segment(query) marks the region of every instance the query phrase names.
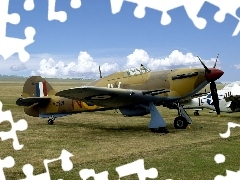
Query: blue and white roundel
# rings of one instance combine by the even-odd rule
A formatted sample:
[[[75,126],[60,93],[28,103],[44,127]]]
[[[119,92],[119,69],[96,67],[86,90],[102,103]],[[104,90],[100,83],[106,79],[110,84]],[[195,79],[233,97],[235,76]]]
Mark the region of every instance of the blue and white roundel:
[[[210,105],[214,105],[211,94],[210,92],[207,96],[207,103]]]

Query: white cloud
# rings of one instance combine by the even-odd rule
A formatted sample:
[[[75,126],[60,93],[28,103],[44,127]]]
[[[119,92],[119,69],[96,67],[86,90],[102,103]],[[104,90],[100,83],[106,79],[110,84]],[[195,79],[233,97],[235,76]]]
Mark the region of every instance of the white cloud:
[[[72,62],[65,64],[64,62],[60,61],[56,62],[51,58],[47,59],[49,60],[44,59],[40,61],[40,68],[36,71],[32,71],[31,75],[40,75],[46,77],[71,76],[83,78],[95,78],[99,76],[99,64],[96,62],[94,60],[87,52],[83,52],[81,51],[76,62]],[[101,65],[101,70],[103,74],[108,74],[113,72],[118,71],[119,67],[116,63],[111,64],[107,63],[103,63],[105,64]]]
[[[119,70],[134,67],[138,67],[142,64],[154,71],[158,70],[169,69],[193,67],[203,67],[197,57],[190,53],[183,54],[183,53],[177,50],[172,51],[169,55],[163,58],[158,58],[150,57],[148,53],[141,49],[135,49],[133,53],[127,56],[127,61],[123,67],[119,67],[119,63],[110,63],[106,62],[102,64],[97,63],[97,60],[93,59],[89,53],[81,51],[76,61],[72,60],[67,62],[60,61],[56,61],[52,58],[42,59],[39,64],[39,69],[32,71],[31,75],[40,75],[46,77],[68,77],[91,78],[99,78],[99,65],[101,65],[101,69],[103,76],[110,74]],[[202,60],[206,65],[208,67],[213,67],[216,59],[212,58],[209,60]],[[220,61],[217,63],[217,67],[219,67]],[[113,58],[111,60],[109,59],[106,61],[111,61],[115,59]],[[54,58],[59,59],[56,55]]]
[[[147,65],[145,64],[149,64],[152,60],[149,56],[147,52],[141,49],[135,49],[135,51],[131,54],[127,56],[127,64],[124,66],[127,68],[137,67],[141,65],[142,64]]]
[[[11,67],[9,69],[12,71],[22,71],[27,69],[26,65],[22,63],[22,64],[9,66]]]
[[[233,66],[237,69],[240,69],[240,64],[236,64]]]
[[[137,66],[140,66],[140,64],[143,64],[149,68],[153,70],[158,70],[174,68],[191,67],[202,67],[202,66],[198,58],[191,53],[184,54],[181,52],[177,50],[172,51],[172,53],[168,56],[162,59],[155,59],[150,57],[147,52],[141,49],[136,49],[133,53],[126,57],[128,58],[127,62],[126,67],[129,68]],[[209,67],[213,67],[214,64],[216,59],[212,58],[209,60],[202,60],[208,68]],[[221,63],[219,62],[216,64],[218,65]]]

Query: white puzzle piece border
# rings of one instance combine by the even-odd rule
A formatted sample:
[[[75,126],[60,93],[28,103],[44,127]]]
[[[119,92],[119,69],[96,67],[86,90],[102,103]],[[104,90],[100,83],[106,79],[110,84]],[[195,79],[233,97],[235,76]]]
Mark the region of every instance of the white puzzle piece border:
[[[23,131],[27,129],[28,125],[26,120],[22,119],[18,121],[15,123],[13,120],[12,114],[10,110],[2,112],[2,103],[0,100],[0,123],[7,121],[11,124],[12,128],[10,131],[6,132],[0,131],[0,137],[2,140],[3,141],[9,139],[13,139],[13,147],[15,150],[19,150],[23,148],[23,145],[20,145],[19,142],[16,131]]]
[[[192,0],[194,1],[188,0],[110,0],[112,12],[114,14],[119,13],[120,11],[124,1],[137,4],[137,6],[134,11],[134,16],[138,18],[143,18],[145,15],[145,8],[148,8],[156,10],[162,12],[162,16],[160,22],[163,25],[167,25],[171,23],[171,18],[167,11],[169,11],[182,6],[184,7],[188,16],[192,21],[195,26],[199,29],[203,29],[207,26],[207,22],[204,18],[198,17],[198,14],[202,7],[205,2],[207,2],[216,6],[220,9],[215,15],[214,17],[215,21],[220,22],[220,23],[224,21],[227,14],[231,15],[239,21],[239,22],[232,35],[233,36],[237,36],[240,31],[240,17],[238,17],[236,13],[237,11],[240,7],[240,0],[227,0],[229,1],[223,0]]]

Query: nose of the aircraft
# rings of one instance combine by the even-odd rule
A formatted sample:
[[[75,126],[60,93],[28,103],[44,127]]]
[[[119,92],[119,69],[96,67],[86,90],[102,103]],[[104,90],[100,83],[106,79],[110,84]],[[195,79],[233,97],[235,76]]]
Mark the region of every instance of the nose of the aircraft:
[[[209,69],[211,72],[210,73],[206,72],[205,76],[207,80],[207,81],[211,82],[216,80],[220,78],[224,73],[222,70],[214,68],[209,68]]]

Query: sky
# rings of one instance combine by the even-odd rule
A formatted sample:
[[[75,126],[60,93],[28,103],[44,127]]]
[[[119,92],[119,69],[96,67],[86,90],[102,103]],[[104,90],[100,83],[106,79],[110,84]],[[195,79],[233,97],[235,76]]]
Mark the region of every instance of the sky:
[[[70,0],[60,1],[56,1],[55,7],[55,11],[65,11],[67,16],[66,21],[61,23],[59,20],[48,20],[48,0],[34,1],[34,8],[31,12],[24,9],[24,0],[9,0],[8,14],[17,13],[20,15],[20,22],[15,25],[8,22],[6,30],[6,36],[23,39],[26,38],[24,32],[25,28],[29,26],[34,27],[36,33],[34,37],[34,42],[28,45],[25,49],[30,55],[30,59],[26,62],[22,62],[16,53],[6,59],[0,55],[0,74],[5,75],[18,75],[22,76],[39,75],[46,77],[59,77],[64,78],[68,77],[89,78],[99,78],[98,67],[100,65],[104,76],[112,73],[118,71],[133,67],[137,67],[141,64],[145,65],[153,71],[189,67],[202,67],[196,56],[199,55],[208,67],[212,68],[218,53],[219,57],[217,67],[225,72],[219,81],[224,82],[240,81],[240,33],[234,36],[232,35],[240,20],[228,13],[222,23],[217,22],[214,17],[217,12],[224,9],[214,5],[206,1],[196,16],[206,19],[207,23],[204,29],[197,28],[188,16],[188,12],[183,5],[168,11],[172,21],[167,25],[162,25],[160,21],[163,13],[161,11],[151,8],[146,8],[146,12],[145,16],[141,18],[137,18],[134,12],[138,4],[124,1],[119,13],[112,13],[112,8],[110,0],[81,0],[81,7],[73,9],[70,5]],[[240,17],[240,7],[236,12],[236,16]]]

